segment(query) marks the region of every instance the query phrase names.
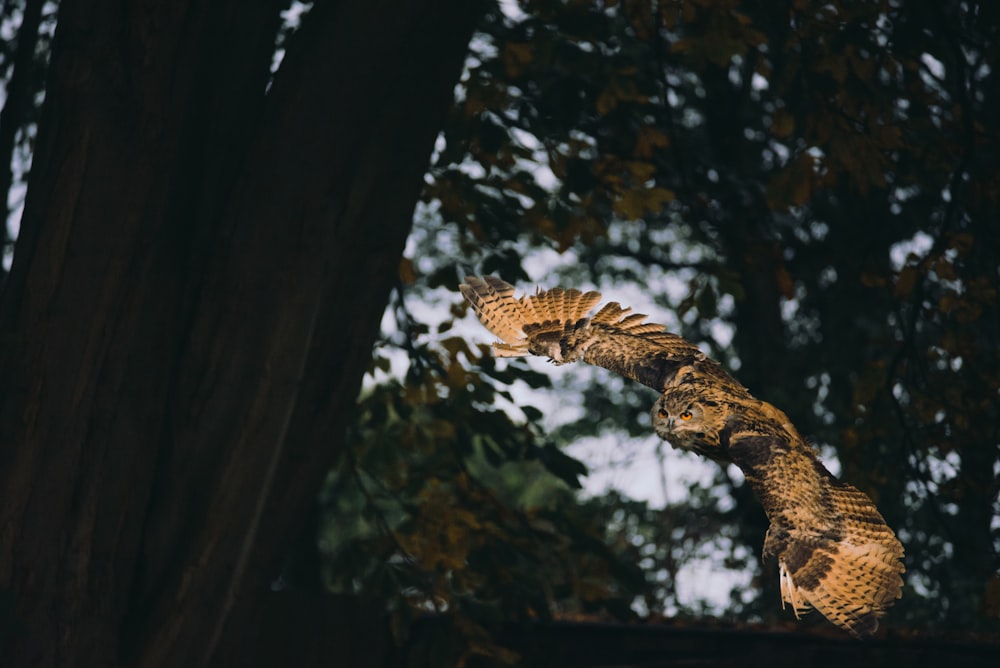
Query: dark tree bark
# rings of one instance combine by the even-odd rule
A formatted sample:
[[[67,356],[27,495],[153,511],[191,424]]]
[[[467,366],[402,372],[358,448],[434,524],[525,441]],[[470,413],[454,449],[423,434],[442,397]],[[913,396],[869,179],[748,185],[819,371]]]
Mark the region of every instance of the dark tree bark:
[[[351,0],[316,4],[292,40],[279,73],[265,95],[281,2],[92,2],[62,1],[48,89],[15,261],[0,304],[0,587],[12,593],[18,624],[2,649],[15,666],[236,664],[253,651],[285,545],[338,453],[403,246],[431,147],[448,105],[481,4],[464,0]]]

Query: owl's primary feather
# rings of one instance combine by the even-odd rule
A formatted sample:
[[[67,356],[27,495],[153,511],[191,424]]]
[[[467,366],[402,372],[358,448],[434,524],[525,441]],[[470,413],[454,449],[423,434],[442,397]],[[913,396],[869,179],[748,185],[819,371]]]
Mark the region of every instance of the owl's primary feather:
[[[557,288],[515,298],[513,286],[495,277],[468,277],[459,288],[483,324],[502,340],[493,345],[496,356],[540,355],[558,364],[580,361],[601,366],[653,388],[662,394],[653,407],[653,425],[658,435],[677,446],[741,468],[770,520],[763,555],[778,560],[781,597],[798,615],[813,608],[857,637],[870,636],[878,626],[878,619],[901,594],[903,548],[867,495],[830,475],[782,411],[758,399],[693,344],[612,301],[591,316],[601,294]]]
[[[647,316],[634,313],[615,302],[606,303],[593,317],[589,313],[600,300],[600,293],[557,288],[514,299],[514,287],[496,277],[488,276],[481,279],[469,275],[459,287],[482,323],[501,340],[493,344],[494,354],[499,357],[536,355],[546,357],[558,364],[580,361],[603,367],[660,391],[697,367],[698,375],[691,382],[709,382],[728,387],[735,393],[747,394],[745,389],[694,345],[678,335],[667,332],[662,325],[644,322]]]

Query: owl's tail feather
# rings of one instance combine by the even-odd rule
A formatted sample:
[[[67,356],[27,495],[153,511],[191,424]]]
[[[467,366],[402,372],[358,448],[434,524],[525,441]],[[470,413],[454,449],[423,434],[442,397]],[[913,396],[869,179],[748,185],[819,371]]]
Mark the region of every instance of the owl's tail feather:
[[[779,558],[779,575],[782,603],[791,605],[797,617],[814,607],[828,619],[858,638],[869,637],[876,631],[879,619],[901,594],[903,565],[901,561],[903,549],[888,527],[883,525],[867,527],[838,541],[812,536],[791,540],[784,555]]]
[[[588,315],[602,296],[596,291],[584,292],[574,289],[555,288],[515,299],[513,286],[493,276],[482,277],[467,276],[459,288],[483,324],[501,340],[492,345],[496,357],[519,357],[533,354],[547,356],[557,363],[574,360],[564,358],[566,339],[589,322]]]
[[[782,602],[791,604],[797,618],[813,607],[832,622],[859,638],[872,636],[878,627],[878,620],[901,594],[901,565],[896,555],[886,553],[881,545],[858,546],[837,544],[833,556],[832,567],[823,579],[816,583],[797,583],[795,576],[790,575],[785,562],[778,562]],[[858,552],[876,551],[882,553],[877,557],[865,556],[853,561],[846,555]]]

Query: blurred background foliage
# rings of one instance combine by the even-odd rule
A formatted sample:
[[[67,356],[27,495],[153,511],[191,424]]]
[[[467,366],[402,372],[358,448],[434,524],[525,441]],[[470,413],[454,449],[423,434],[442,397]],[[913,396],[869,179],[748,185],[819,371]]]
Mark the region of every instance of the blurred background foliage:
[[[529,291],[537,284],[598,287],[611,299],[641,294],[642,305],[728,365],[753,392],[785,409],[849,481],[871,494],[906,546],[907,587],[888,624],[926,629],[995,629],[998,594],[999,341],[1000,191],[1000,7],[965,2],[704,2],[521,2],[491,9],[475,38],[449,123],[439,141],[375,367],[398,366],[395,379],[372,383],[362,399],[355,458],[333,477],[341,490],[350,478],[383,524],[355,546],[381,545],[381,569],[397,578],[382,593],[411,591],[410,603],[483,620],[579,613],[701,615],[773,623],[781,616],[774,565],[758,563],[766,520],[736,472],[713,468],[710,484],[690,487],[683,499],[659,507],[621,492],[595,496],[574,491],[579,470],[557,452],[581,438],[602,435],[607,448],[647,448],[649,391],[597,372],[546,373],[542,363],[493,361],[484,346],[492,336],[477,327],[453,328],[466,315],[454,287],[464,273],[495,273]],[[677,577],[685,562],[712,560],[701,581],[705,590],[732,583],[728,605],[678,593]],[[344,494],[332,494],[326,547],[336,544]],[[335,566],[339,587],[368,587],[342,579],[357,570]]]
[[[652,394],[595,369],[553,370],[536,361],[493,361],[488,352],[491,335],[473,323],[455,287],[464,274],[498,274],[523,290],[560,285],[603,289],[605,297],[644,309],[724,363],[754,394],[783,408],[847,480],[871,495],[906,547],[906,588],[887,625],[930,631],[996,631],[1000,605],[1000,354],[1000,201],[1000,6],[993,2],[912,0],[746,2],[737,0],[507,0],[489,8],[472,43],[456,101],[430,162],[411,238],[350,434],[351,452],[330,476],[302,555],[290,557],[286,586],[307,584],[385,598],[401,639],[413,620],[430,611],[449,618],[458,632],[433,652],[514,660],[490,635],[498,622],[551,618],[660,616],[780,623],[776,567],[758,562],[767,521],[737,472],[706,464],[707,478],[658,504],[620,491],[581,491],[587,469],[571,446],[587,438],[623,456],[667,450],[648,435]],[[33,39],[0,41],[5,93],[0,142],[6,161],[7,265],[30,155],[54,4],[5,1],[5,30],[34,21]],[[38,65],[12,70],[19,57]]]

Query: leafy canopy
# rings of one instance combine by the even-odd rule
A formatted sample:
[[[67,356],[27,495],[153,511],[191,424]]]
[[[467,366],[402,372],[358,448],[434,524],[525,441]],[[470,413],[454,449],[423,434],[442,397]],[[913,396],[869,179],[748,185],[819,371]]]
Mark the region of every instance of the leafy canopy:
[[[374,384],[361,401],[354,456],[335,477],[340,502],[348,477],[365,497],[365,546],[381,540],[382,557],[364,562],[397,578],[380,592],[407,591],[410,603],[482,621],[585,611],[700,613],[707,604],[677,597],[676,576],[684,564],[709,557],[717,569],[754,574],[753,584],[737,578],[725,616],[774,620],[779,608],[773,566],[757,563],[766,521],[737,476],[715,469],[713,483],[659,509],[617,493],[591,499],[573,491],[581,468],[558,449],[596,433],[614,434],[618,448],[647,447],[649,393],[603,375],[540,375],[538,363],[492,361],[483,330],[454,327],[465,312],[453,288],[463,273],[497,273],[510,282],[597,286],[616,299],[640,286],[646,302],[678,318],[671,325],[728,365],[752,391],[782,407],[852,482],[870,494],[907,547],[907,589],[888,624],[972,629],[994,626],[1000,599],[997,581],[1000,360],[997,356],[1000,168],[997,9],[988,3],[746,3],[734,1],[600,2],[532,0],[491,10],[474,41],[450,120],[439,141],[400,276],[394,332],[375,349],[376,368],[396,359],[406,375]],[[532,406],[525,386],[544,389],[573,419],[561,423]]]

